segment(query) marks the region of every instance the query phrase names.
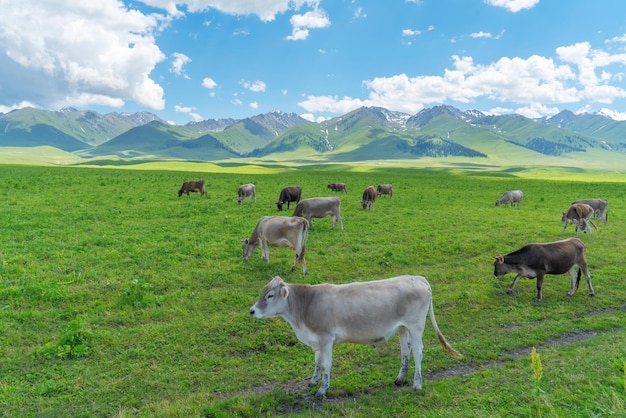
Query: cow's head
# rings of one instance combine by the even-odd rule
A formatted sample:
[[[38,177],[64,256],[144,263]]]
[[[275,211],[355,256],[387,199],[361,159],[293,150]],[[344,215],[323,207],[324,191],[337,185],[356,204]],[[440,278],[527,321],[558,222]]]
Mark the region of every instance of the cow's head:
[[[184,192],[183,188],[181,188],[178,192],[178,197],[181,197]]]
[[[495,278],[499,278],[511,271],[510,269],[510,265],[506,264],[504,260],[504,256],[500,254],[499,254],[495,257],[494,266],[494,276]]]
[[[287,299],[289,294],[289,290],[286,284],[279,276],[276,276],[263,288],[261,296],[255,304],[249,310],[250,315],[256,318],[273,317],[281,314],[288,308]]]
[[[256,245],[252,243],[251,243],[249,239],[245,239],[243,240],[242,241],[242,250],[243,252],[242,257],[244,261],[246,261],[251,257],[254,252]]]
[[[367,207],[367,201],[363,200],[359,203],[361,203],[363,209],[366,209]]]
[[[495,203],[495,206],[500,206],[501,205],[501,201],[499,200],[498,199]]]
[[[282,211],[282,209],[284,202],[280,201],[276,202],[277,207],[279,211]]]

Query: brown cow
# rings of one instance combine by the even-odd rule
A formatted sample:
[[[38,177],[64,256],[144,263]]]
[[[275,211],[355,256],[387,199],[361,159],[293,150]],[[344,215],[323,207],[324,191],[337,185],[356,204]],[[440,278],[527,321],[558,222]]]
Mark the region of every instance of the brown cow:
[[[591,221],[591,217],[594,213],[594,209],[590,205],[578,203],[570,205],[566,212],[562,212],[562,222],[564,222],[564,226],[563,233],[565,233],[567,226],[571,223],[576,225],[575,236],[578,237],[578,230],[581,229],[585,234],[588,230],[591,236],[592,234],[592,230],[590,224],[597,230],[596,225]]]
[[[281,190],[280,194],[279,199],[276,203],[278,210],[282,212],[283,205],[286,203],[289,209],[290,202],[295,202],[296,204],[300,201],[301,197],[302,190],[300,186],[287,186]]]
[[[331,183],[327,185],[327,188],[335,192],[343,192],[347,193],[346,183]]]
[[[377,189],[372,186],[368,186],[363,192],[361,204],[363,209],[367,209],[368,208],[373,209],[377,195]]]
[[[181,197],[185,193],[189,198],[191,192],[199,192],[201,197],[207,195],[207,193],[204,180],[198,180],[196,181],[185,181],[178,192],[178,196]]]
[[[392,184],[379,184],[377,187],[377,195],[379,196],[383,194],[385,194],[389,196],[389,197],[393,197],[393,188]]]
[[[572,202],[572,204],[579,204],[577,203],[587,204],[594,209],[594,216],[599,220],[603,220],[605,226],[608,221],[608,212],[607,214],[608,206],[608,200],[601,198],[594,198],[592,199],[582,199]]]
[[[510,295],[519,280],[522,276],[530,279],[537,278],[537,299],[542,300],[542,287],[545,274],[562,274],[568,272],[571,278],[571,287],[567,295],[572,296],[578,287],[581,276],[581,270],[585,275],[589,289],[589,295],[594,297],[594,290],[591,282],[591,278],[586,259],[586,248],[583,242],[576,237],[554,242],[529,244],[514,252],[504,255],[497,255],[494,264],[494,277],[499,278],[510,272],[518,273],[507,290]],[[575,270],[576,266],[580,267],[577,275]]]

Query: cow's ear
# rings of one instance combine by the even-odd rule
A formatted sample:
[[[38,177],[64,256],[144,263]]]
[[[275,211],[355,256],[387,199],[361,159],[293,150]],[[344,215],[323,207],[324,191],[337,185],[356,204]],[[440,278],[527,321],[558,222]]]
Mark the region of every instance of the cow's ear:
[[[498,263],[503,263],[504,261],[504,257],[500,254],[498,254],[495,258]]]
[[[242,242],[247,245],[248,243],[249,245],[249,239],[247,238],[245,239],[243,239]]]
[[[288,297],[289,291],[287,287],[288,286],[282,285],[280,288],[280,296],[285,299]]]

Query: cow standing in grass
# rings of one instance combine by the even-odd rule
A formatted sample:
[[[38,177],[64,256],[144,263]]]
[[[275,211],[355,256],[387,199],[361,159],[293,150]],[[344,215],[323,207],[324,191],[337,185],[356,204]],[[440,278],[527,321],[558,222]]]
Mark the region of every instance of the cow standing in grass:
[[[513,190],[507,191],[502,195],[502,197],[495,202],[495,206],[510,204],[513,208],[516,203],[519,209],[521,206],[521,202],[523,198],[523,192],[520,190]]]
[[[375,202],[378,194],[377,189],[373,187],[375,186],[368,186],[364,191],[362,195],[362,199],[361,203],[362,207],[364,210],[368,208],[373,210]]]
[[[343,192],[347,193],[347,188],[345,183],[331,183],[327,185],[327,188],[335,192]]]
[[[567,227],[570,223],[575,224],[575,236],[578,237],[578,232],[579,228],[584,233],[588,232],[592,235],[591,225],[597,230],[596,225],[591,220],[592,215],[594,214],[594,210],[590,205],[579,203],[570,205],[566,212],[563,212],[562,217],[562,222],[564,222],[564,228],[562,232],[565,233]]]
[[[392,184],[379,184],[377,187],[377,196],[379,196],[379,197],[384,194],[388,195],[389,197],[393,197],[393,188]]]
[[[256,189],[254,184],[250,183],[249,184],[245,184],[240,186],[238,190],[238,199],[237,199],[239,206],[246,198],[248,199],[248,203],[250,203],[251,198],[253,198],[255,203],[256,203]]]
[[[189,197],[191,192],[199,192],[201,197],[207,195],[207,193],[204,180],[199,180],[195,181],[185,181],[181,187],[178,192],[178,196],[181,197],[184,193]]]
[[[287,186],[280,191],[279,199],[276,203],[278,210],[282,211],[284,203],[286,203],[289,210],[290,202],[295,202],[296,204],[300,201],[301,197],[302,189],[300,186]]]
[[[336,222],[338,221],[342,230],[344,229],[340,212],[341,200],[337,197],[323,197],[319,198],[310,198],[301,200],[297,205],[292,216],[304,217],[312,225],[312,218],[323,218],[330,215],[332,220],[332,224],[331,228],[334,228]]]
[[[584,199],[576,200],[570,204],[586,204],[590,206],[594,209],[594,216],[599,220],[603,220],[605,226],[608,221],[608,200],[601,198],[595,198],[591,199]]]
[[[537,299],[542,301],[542,290],[544,275],[569,273],[571,280],[571,287],[567,295],[572,296],[578,287],[581,276],[581,270],[585,275],[589,289],[589,295],[594,297],[594,291],[586,258],[586,248],[583,242],[576,237],[564,240],[547,243],[537,243],[527,245],[518,250],[506,255],[497,255],[494,264],[494,277],[499,278],[510,272],[516,273],[514,280],[507,290],[507,294],[511,294],[519,279],[525,277],[530,279],[537,278]],[[574,267],[579,266],[577,275]]]

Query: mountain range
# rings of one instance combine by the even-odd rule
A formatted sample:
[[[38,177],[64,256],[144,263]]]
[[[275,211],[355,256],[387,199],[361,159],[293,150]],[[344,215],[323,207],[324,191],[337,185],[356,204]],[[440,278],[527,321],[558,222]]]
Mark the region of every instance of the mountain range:
[[[172,125],[149,112],[100,114],[91,110],[81,111],[71,108],[54,111],[24,108],[0,115],[0,147],[26,147],[49,146],[85,158],[101,157],[215,161],[236,158],[249,158],[271,160],[346,162],[382,160],[406,160],[424,158],[453,158],[484,164],[527,163],[576,165],[580,162],[601,165],[611,161],[619,164],[626,156],[626,122],[614,120],[603,114],[576,114],[566,110],[550,117],[534,119],[515,114],[493,116],[476,110],[462,111],[451,106],[443,105],[425,109],[414,115],[392,111],[378,107],[363,107],[344,115],[321,122],[310,122],[296,114],[277,111],[242,119],[213,119],[181,125]]]

